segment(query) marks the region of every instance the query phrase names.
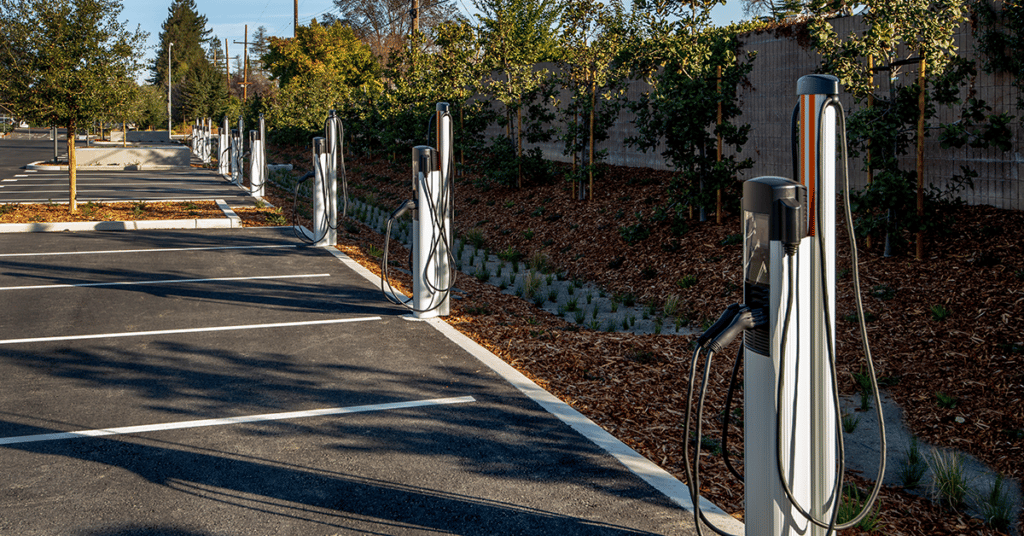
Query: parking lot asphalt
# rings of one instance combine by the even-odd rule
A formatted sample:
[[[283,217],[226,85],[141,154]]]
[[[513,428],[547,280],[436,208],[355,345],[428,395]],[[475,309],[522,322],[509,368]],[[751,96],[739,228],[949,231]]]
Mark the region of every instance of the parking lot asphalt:
[[[195,168],[190,170],[168,171],[105,171],[81,170],[77,172],[76,198],[80,202],[200,200],[224,199],[231,206],[250,206],[255,202],[247,191],[231,183],[213,170]],[[25,169],[29,163],[51,159],[53,155],[53,142],[45,139],[0,139],[0,203],[67,203],[69,199],[69,180],[67,171]],[[66,141],[61,141],[59,147],[61,154],[66,154]]]
[[[409,320],[402,310],[385,302],[377,289],[326,250],[301,246],[288,229],[240,229],[211,231],[149,231],[0,235],[0,446],[0,534],[147,535],[282,534],[458,534],[491,535],[692,534],[691,515],[625,468],[620,462],[547,411],[429,323]]]

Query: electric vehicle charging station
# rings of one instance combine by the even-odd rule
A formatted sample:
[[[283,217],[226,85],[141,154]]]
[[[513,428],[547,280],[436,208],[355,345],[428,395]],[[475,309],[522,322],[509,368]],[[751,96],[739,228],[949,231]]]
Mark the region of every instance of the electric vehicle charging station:
[[[313,171],[298,179],[295,188],[295,198],[293,203],[297,205],[300,185],[310,178],[314,179],[312,195],[313,212],[311,237],[296,231],[296,237],[316,246],[333,246],[337,244],[338,210],[338,166],[339,158],[341,163],[342,205],[342,215],[347,214],[347,182],[342,151],[343,129],[340,118],[331,110],[324,124],[324,136],[313,138]],[[264,166],[264,179],[266,179],[265,148],[261,149]],[[265,134],[261,114],[261,133]],[[299,229],[296,221],[294,228]]]
[[[330,152],[326,137],[315,137],[313,141],[314,167],[313,224],[314,246],[333,246],[337,244],[337,196],[336,181],[330,180],[329,173]]]
[[[223,176],[230,176],[231,172],[231,155],[230,130],[227,115],[222,119],[222,124],[218,136],[218,172]]]
[[[452,121],[448,103],[437,103],[435,112],[437,148],[423,145],[412,148],[412,178],[413,198],[405,202],[392,213],[387,223],[385,248],[382,264],[381,290],[391,302],[407,306],[416,318],[424,319],[450,315],[450,291],[454,281],[454,264],[452,257],[451,223],[453,214],[453,157]],[[412,210],[412,254],[413,294],[411,299],[402,299],[394,291],[386,291],[388,247],[392,223],[408,210]]]
[[[263,113],[259,117],[258,130],[250,130],[250,192],[252,196],[261,199],[265,194],[265,186],[267,175],[265,140],[265,123]]]
[[[196,140],[197,146],[197,153],[202,163],[207,164],[211,162],[211,131],[212,129],[206,118],[198,120],[198,139]]]
[[[243,155],[244,150],[243,126],[243,120],[239,118],[237,129],[232,129],[231,134],[231,179],[234,184],[238,185],[242,185],[243,167],[244,158]]]
[[[835,348],[834,322],[826,331],[825,316],[835,319],[835,109],[820,105],[829,97],[838,97],[838,79],[814,74],[798,81],[800,131],[799,144],[799,183],[785,179],[764,177],[745,182],[743,192],[744,252],[744,300],[751,307],[768,307],[769,323],[744,333],[745,455],[747,534],[824,534],[824,530],[800,516],[782,487],[778,468],[785,469],[794,498],[817,519],[828,519],[835,506],[835,425],[834,387],[830,382],[829,347]],[[796,307],[796,316],[786,319],[785,307]],[[776,407],[776,389],[781,387],[781,405]],[[776,448],[776,436],[785,448]]]
[[[874,390],[880,428],[881,457],[874,487],[861,513],[841,524],[837,520],[845,463],[836,375],[835,303],[836,287],[836,139],[837,119],[845,132],[837,78],[826,74],[800,77],[797,86],[799,101],[794,117],[795,140],[794,155],[797,180],[780,177],[760,177],[744,181],[742,198],[744,305],[732,305],[700,339],[691,364],[691,395],[701,350],[707,354],[697,420],[698,438],[710,360],[742,331],[743,341],[733,372],[733,389],[741,356],[744,369],[744,435],[745,535],[820,536],[854,525],[870,511],[885,472],[885,433],[876,381]],[[873,382],[875,376],[864,325],[850,208],[848,172],[844,166],[846,225],[851,241],[853,281],[868,369]],[[699,444],[692,464],[688,448],[691,408],[688,401],[686,421],[687,469],[695,505],[699,497]],[[698,509],[695,514],[699,534],[703,517]],[[844,165],[846,160],[845,133],[842,142]]]

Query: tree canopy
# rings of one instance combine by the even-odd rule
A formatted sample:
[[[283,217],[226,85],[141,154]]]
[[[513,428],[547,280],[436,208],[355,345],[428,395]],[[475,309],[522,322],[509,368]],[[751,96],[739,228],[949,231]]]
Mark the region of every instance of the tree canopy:
[[[380,68],[367,45],[361,42],[349,26],[338,23],[323,26],[313,19],[309,26],[299,26],[294,38],[269,37],[268,53],[263,58],[264,66],[281,86],[276,112],[285,124],[307,128],[315,128],[332,108],[342,108],[351,101],[353,93],[363,89],[378,92],[381,88],[379,76]]]
[[[118,18],[123,5],[117,0],[0,0],[0,24],[6,35],[0,42],[0,93],[8,102],[3,103],[36,123],[66,126],[72,134],[81,123],[96,119],[126,114],[133,103],[136,86],[134,78],[140,67],[141,46],[146,34],[138,29],[131,33]],[[76,211],[74,136],[69,136],[68,148],[70,161],[70,210]]]
[[[392,51],[403,47],[405,37],[412,33],[412,25],[409,10],[410,4],[408,0],[334,0],[334,4],[338,11],[337,21],[350,26],[358,37],[369,45],[374,55],[379,59],[386,59]],[[429,35],[437,25],[454,20],[458,12],[452,0],[421,0],[418,15],[419,30]]]
[[[149,67],[151,75],[149,81],[159,87],[167,87],[168,51],[171,56],[172,113],[176,123],[192,118],[215,115],[222,110],[227,94],[226,82],[207,55],[207,48],[212,42],[212,32],[207,26],[207,18],[197,12],[195,0],[174,0],[168,10],[168,15],[162,25],[156,57]]]

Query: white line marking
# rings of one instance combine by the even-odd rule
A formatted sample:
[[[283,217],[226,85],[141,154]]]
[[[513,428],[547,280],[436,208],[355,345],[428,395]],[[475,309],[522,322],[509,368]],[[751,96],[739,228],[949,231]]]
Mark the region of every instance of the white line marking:
[[[374,317],[335,319],[328,320],[276,323],[195,328],[149,331],[115,333],[63,336],[0,340],[0,345],[7,345],[42,342],[56,342],[110,338],[115,338],[177,334],[259,329],[286,327],[295,327],[334,324],[382,320],[378,315]]]
[[[18,253],[0,254],[0,257],[52,256],[75,255],[102,254],[139,253],[162,252],[199,251],[228,250],[251,249],[282,248],[295,248],[301,246],[294,244],[284,244],[280,245],[238,246],[224,246],[204,247],[182,248],[166,248],[123,250],[101,250],[74,252],[53,252],[31,253]]]
[[[0,445],[10,445],[23,443],[115,435],[134,434],[149,432],[249,423],[302,418],[404,409],[432,406],[459,404],[476,402],[472,395],[462,397],[444,398],[348,407],[341,407],[289,412],[179,422],[66,432],[0,438]]]
[[[439,318],[431,318],[426,321],[442,334],[487,366],[548,412],[611,455],[632,472],[684,509],[690,512],[694,511],[689,488],[669,473],[643,456],[603,429],[584,415],[542,388],[523,374],[491,352]],[[701,497],[701,510],[715,523],[724,530],[734,535],[743,535],[744,525],[705,498]],[[354,270],[371,282],[379,281],[379,277],[356,263],[332,246],[329,251],[348,265],[352,263],[359,267]]]
[[[208,282],[235,281],[262,280],[329,277],[331,274],[323,273],[321,274],[305,274],[270,276],[233,277],[192,279],[179,279],[136,281],[108,282],[69,284],[37,285],[28,286],[0,287],[0,291],[11,290],[30,290],[64,288],[119,286],[147,285],[189,283]]]
[[[27,175],[14,175],[15,178],[26,178],[29,176]]]

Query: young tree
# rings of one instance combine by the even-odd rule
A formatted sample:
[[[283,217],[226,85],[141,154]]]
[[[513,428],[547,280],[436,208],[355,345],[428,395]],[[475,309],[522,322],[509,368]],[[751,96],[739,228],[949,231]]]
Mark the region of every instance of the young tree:
[[[603,153],[595,150],[596,144],[606,139],[621,107],[622,84],[625,72],[617,61],[626,39],[626,14],[621,2],[615,0],[607,6],[587,0],[567,0],[562,19],[561,49],[562,85],[570,91],[570,99],[563,111],[567,128],[563,135],[565,146],[564,154],[572,154],[575,173],[578,154],[587,149],[586,163],[574,179],[579,181],[578,198],[583,199],[593,195],[593,181],[596,162],[603,157]],[[584,187],[584,178],[588,179],[588,186]]]
[[[455,144],[460,153],[460,165],[465,166],[464,154],[466,150],[479,148],[484,145],[484,131],[493,119],[486,101],[472,98],[481,91],[484,73],[483,54],[478,42],[476,31],[467,20],[461,19],[454,22],[442,24],[435,28],[436,62],[436,81],[441,98],[450,104],[457,119],[457,134]]]
[[[124,116],[134,99],[135,84],[134,78],[140,67],[141,47],[146,35],[140,30],[130,31],[117,19],[123,8],[118,0],[1,0],[0,5],[0,24],[6,35],[0,43],[0,93],[18,110],[37,123],[67,126],[68,134],[70,212],[77,212],[75,133],[80,124],[105,116]]]
[[[960,0],[904,0],[896,3],[883,0],[865,0],[865,32],[855,35],[839,36],[828,21],[837,6],[822,0],[817,0],[809,6],[814,17],[809,26],[814,43],[823,59],[823,71],[838,76],[845,89],[861,102],[873,99],[873,104],[851,114],[852,147],[869,153],[866,163],[874,176],[859,197],[862,229],[884,231],[889,237],[898,237],[897,230],[910,230],[916,233],[916,258],[923,259],[923,232],[940,220],[929,214],[932,202],[943,196],[926,193],[923,173],[924,139],[937,104],[961,105],[961,119],[945,130],[940,140],[950,146],[983,143],[1006,147],[1008,115],[989,114],[989,105],[973,97],[962,101],[959,95],[962,87],[973,78],[974,66],[958,57],[955,36],[957,29],[967,21],[968,5]],[[901,87],[894,84],[888,96],[875,96],[875,72],[881,68],[892,79],[911,79],[917,82]],[[917,144],[918,165],[915,170],[900,169],[900,157],[908,153],[913,142]],[[967,167],[961,167],[962,174],[950,177],[955,190],[959,185],[970,186],[974,171]],[[982,138],[972,137],[965,129],[969,125],[987,133]]]
[[[538,63],[555,59],[557,26],[561,8],[554,0],[473,0],[473,4],[481,12],[477,16],[481,25],[480,34],[484,50],[484,62],[492,75],[485,88],[504,106],[506,130],[513,142],[519,162],[516,185],[521,188],[522,176],[523,109],[526,97],[540,88],[549,74],[547,70],[536,67]]]
[[[281,89],[277,96],[278,101],[270,107],[268,119],[280,126],[313,129],[318,128],[331,108],[341,110],[352,104],[353,95],[364,88],[378,94],[381,88],[379,74],[380,69],[368,46],[359,41],[350,27],[343,24],[321,25],[314,20],[309,26],[299,26],[295,38],[269,37],[269,51],[263,60],[273,79],[278,81]]]
[[[669,0],[638,0],[635,9],[630,43],[627,47],[636,76],[645,79],[653,88],[630,106],[636,114],[637,135],[630,142],[644,151],[653,149],[664,143],[663,155],[676,171],[669,186],[670,202],[658,216],[675,219],[674,228],[681,229],[685,226],[683,211],[685,207],[707,207],[717,191],[734,185],[739,171],[753,165],[749,159],[739,160],[734,156],[725,156],[718,162],[715,135],[721,133],[724,145],[731,146],[738,153],[747,140],[748,125],[735,125],[730,122],[741,114],[737,101],[736,89],[752,66],[739,55],[737,34],[756,28],[752,23],[719,28],[713,26],[709,15],[717,0],[700,0],[685,4]],[[721,90],[717,88],[718,66],[723,68]],[[720,102],[722,106],[722,122],[718,123],[717,110]]]

